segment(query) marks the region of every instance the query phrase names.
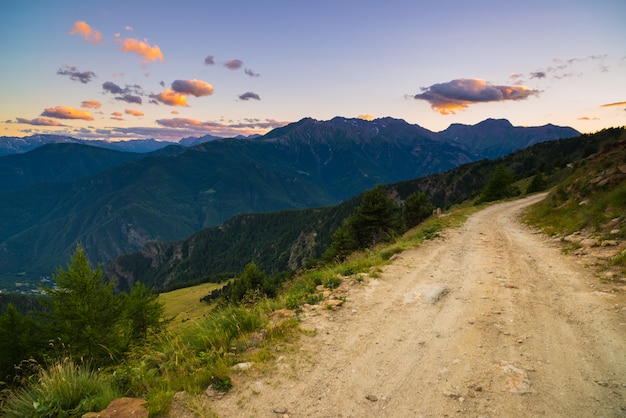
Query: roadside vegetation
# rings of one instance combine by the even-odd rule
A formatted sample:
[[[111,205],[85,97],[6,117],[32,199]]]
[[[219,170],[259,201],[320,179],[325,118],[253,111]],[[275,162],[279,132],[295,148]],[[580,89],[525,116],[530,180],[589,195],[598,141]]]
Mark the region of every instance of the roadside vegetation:
[[[405,233],[407,219],[428,218],[433,206],[422,196],[417,196],[412,208],[419,213],[412,213],[395,205],[380,186],[367,194],[348,222],[368,227],[366,236],[360,229],[358,239],[350,235],[356,228],[341,232],[355,245],[349,252],[329,255],[295,276],[267,276],[253,263],[249,263],[240,275],[221,288],[210,306],[196,298],[196,303],[209,307],[191,321],[174,296],[169,298],[179,316],[166,318],[164,312],[173,312],[171,305],[167,310],[159,299],[138,284],[128,293],[113,294],[112,285],[104,282],[100,268],[91,269],[82,250],[79,246],[69,265],[54,276],[58,287],[46,289],[45,312],[37,320],[21,314],[11,305],[0,318],[0,325],[13,341],[21,341],[15,330],[33,329],[32,338],[9,357],[4,357],[6,381],[3,393],[2,416],[11,417],[36,416],[79,416],[86,412],[103,409],[110,400],[121,395],[145,398],[152,416],[166,413],[176,392],[184,391],[192,396],[200,394],[210,385],[215,391],[228,391],[232,384],[229,377],[232,367],[241,363],[261,364],[274,357],[277,346],[289,344],[299,333],[297,313],[305,303],[316,304],[323,298],[320,288],[335,289],[347,277],[358,277],[362,274],[373,274],[395,254],[436,236],[442,228],[463,222],[461,212],[445,217],[432,217]],[[290,313],[278,322],[272,318],[277,310]]]
[[[607,137],[599,151],[570,165],[562,174],[563,178],[545,200],[534,206],[526,213],[526,221],[542,229],[551,236],[560,237],[565,241],[573,234],[592,240],[592,246],[613,248],[602,261],[605,269],[614,270],[613,281],[623,282],[626,275],[626,250],[623,245],[626,235],[626,130],[611,129],[599,133]],[[581,244],[569,241],[568,250],[578,250]]]
[[[82,249],[78,247],[69,265],[55,275],[56,287],[45,288],[44,310],[32,315],[22,314],[11,304],[0,317],[0,333],[9,337],[0,341],[3,388],[0,400],[0,415],[8,417],[71,417],[102,409],[118,395],[145,398],[151,417],[166,414],[176,393],[185,391],[193,410],[193,399],[202,397],[208,386],[216,393],[226,392],[232,387],[231,374],[234,368],[261,367],[277,356],[278,349],[291,346],[301,333],[298,316],[305,306],[320,304],[328,291],[340,287],[346,279],[357,284],[366,277],[376,277],[394,255],[439,236],[443,229],[461,226],[466,218],[489,202],[523,193],[533,193],[555,186],[546,200],[531,211],[527,219],[553,234],[566,234],[585,229],[605,239],[623,240],[625,236],[626,191],[625,138],[623,129],[609,133],[604,148],[561,171],[536,172],[518,181],[508,167],[495,168],[479,196],[441,215],[433,215],[433,206],[423,193],[414,192],[400,206],[381,185],[366,192],[358,207],[342,222],[321,260],[310,260],[306,268],[290,274],[267,274],[251,261],[240,274],[221,287],[204,287],[192,306],[188,299],[165,295],[158,297],[139,283],[126,292],[114,293],[111,285],[104,280],[101,270],[90,266]],[[626,257],[623,253],[611,260],[623,269]],[[184,304],[195,310],[195,314],[187,314]]]

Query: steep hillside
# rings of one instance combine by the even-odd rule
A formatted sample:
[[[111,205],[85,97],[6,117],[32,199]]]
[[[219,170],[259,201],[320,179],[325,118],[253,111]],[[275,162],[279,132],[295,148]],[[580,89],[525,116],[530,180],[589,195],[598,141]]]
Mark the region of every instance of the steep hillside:
[[[169,243],[161,242],[146,243],[140,251],[120,256],[107,266],[106,275],[115,282],[118,289],[128,289],[136,280],[158,289],[177,287],[208,281],[218,282],[238,275],[250,261],[254,261],[261,270],[271,273],[295,270],[304,266],[308,260],[319,258],[330,244],[332,234],[355,208],[360,199],[353,199],[348,202],[333,207],[255,214],[238,215],[218,227],[206,228],[181,241]]]
[[[336,207],[263,214],[252,214],[235,217],[221,226],[203,230],[184,240],[172,243],[149,243],[138,252],[121,256],[108,266],[107,274],[123,288],[137,280],[158,288],[206,280],[218,280],[241,271],[248,262],[253,261],[266,272],[274,272],[297,268],[306,264],[307,259],[320,257],[330,243],[332,234],[344,217],[351,213],[361,200],[360,196]],[[427,194],[435,205],[444,209],[477,196],[499,163],[504,164],[514,175],[515,181],[527,178],[539,172],[545,174],[551,184],[560,181],[571,163],[596,154],[610,141],[622,134],[623,130],[616,129],[588,136],[541,143],[497,160],[485,160],[464,165],[445,173],[432,175],[418,179],[391,184],[387,187],[388,193],[400,202],[416,190]]]
[[[550,234],[559,237],[568,244],[570,250],[586,260],[585,264],[602,266],[601,273],[603,279],[609,281],[615,280],[623,281],[626,276],[626,129],[611,129],[598,133],[606,138],[597,152],[568,166],[565,179],[556,187],[544,201],[532,208],[527,217],[528,221],[540,227]]]

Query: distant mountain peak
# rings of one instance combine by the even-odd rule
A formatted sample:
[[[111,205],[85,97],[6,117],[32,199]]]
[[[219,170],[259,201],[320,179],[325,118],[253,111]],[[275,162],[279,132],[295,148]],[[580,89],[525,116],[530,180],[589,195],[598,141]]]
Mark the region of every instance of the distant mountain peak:
[[[512,124],[509,120],[505,119],[499,119],[489,118],[485,120],[474,125],[472,125],[476,127],[503,128],[512,128],[513,126]]]

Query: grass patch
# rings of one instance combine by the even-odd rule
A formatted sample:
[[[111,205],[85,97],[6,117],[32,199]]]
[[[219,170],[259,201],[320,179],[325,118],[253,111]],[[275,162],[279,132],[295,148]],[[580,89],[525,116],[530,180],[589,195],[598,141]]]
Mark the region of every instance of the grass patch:
[[[180,326],[180,323],[190,321],[194,322],[204,317],[211,312],[213,306],[204,302],[200,302],[200,298],[227,284],[225,283],[203,283],[196,286],[188,287],[159,294],[159,302],[163,303],[165,307],[165,317],[173,319],[172,323],[176,327]]]
[[[218,306],[197,321],[176,331],[170,330],[157,336],[150,342],[142,347],[136,347],[122,366],[117,367],[113,372],[114,379],[127,395],[145,398],[151,415],[167,413],[174,394],[183,390],[192,395],[201,393],[210,385],[217,391],[227,392],[233,386],[230,379],[231,367],[238,362],[264,362],[273,358],[273,348],[295,335],[297,321],[286,321],[276,326],[269,326],[268,312],[276,306],[276,302],[263,300],[252,306],[234,306],[230,305]]]
[[[68,359],[64,359],[52,365],[47,369],[42,369],[36,379],[25,387],[14,392],[9,395],[3,407],[2,416],[7,417],[79,417],[88,412],[99,411],[103,409],[114,399],[122,394],[115,386],[110,378],[103,374],[92,370],[86,365],[79,365]]]

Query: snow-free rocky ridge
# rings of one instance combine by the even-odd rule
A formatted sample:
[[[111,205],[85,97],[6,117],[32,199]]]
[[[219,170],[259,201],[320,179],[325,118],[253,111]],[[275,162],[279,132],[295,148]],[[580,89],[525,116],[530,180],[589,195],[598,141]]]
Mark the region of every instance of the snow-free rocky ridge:
[[[456,416],[479,417],[626,417],[626,299],[623,293],[602,291],[593,269],[578,264],[575,257],[563,254],[554,240],[518,222],[521,209],[543,198],[543,194],[491,206],[470,217],[462,227],[445,231],[441,237],[399,254],[377,279],[366,277],[362,282],[346,279],[341,287],[346,299],[339,309],[309,308],[301,315],[303,328],[317,331],[301,338],[296,349],[277,353],[276,363],[234,372],[232,390],[224,396],[204,397],[203,403],[222,417],[435,417]],[[176,401],[171,412],[182,413]]]

